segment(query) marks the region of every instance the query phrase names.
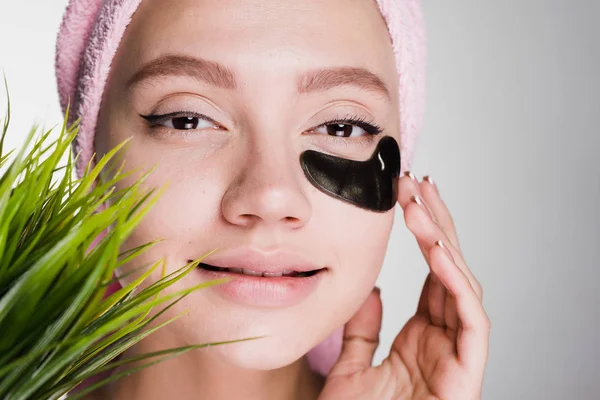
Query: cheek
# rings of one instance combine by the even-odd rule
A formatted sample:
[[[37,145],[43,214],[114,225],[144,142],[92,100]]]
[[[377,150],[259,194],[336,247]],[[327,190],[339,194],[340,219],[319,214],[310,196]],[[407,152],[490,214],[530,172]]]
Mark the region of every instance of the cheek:
[[[225,179],[215,170],[206,165],[201,171],[188,169],[185,164],[162,158],[154,157],[154,161],[157,165],[142,186],[144,191],[165,187],[158,199],[124,243],[122,251],[133,248],[158,239],[163,240],[146,251],[132,263],[123,267],[121,271],[126,271],[141,265],[153,263],[166,256],[169,273],[185,265],[186,260],[200,256],[197,249],[209,249],[213,242],[205,243],[206,232],[215,232],[219,219],[220,205],[224,190]],[[141,167],[144,172],[151,167],[141,151],[130,151],[127,155],[127,163],[134,168]],[[120,189],[133,183],[138,176],[133,176],[120,183]],[[160,267],[153,275],[149,283],[160,279]],[[134,273],[128,281],[135,278]]]
[[[313,207],[312,232],[318,232],[319,239],[315,244],[319,244],[319,250],[321,254],[327,254],[337,281],[352,282],[359,287],[363,284],[367,286],[375,281],[383,263],[394,219],[395,208],[383,213],[364,210],[358,207],[347,204],[317,192],[312,198]]]
[[[367,279],[368,282],[374,282],[381,268],[386,251],[392,225],[393,221],[394,212],[392,211],[382,214],[369,213],[362,211],[361,216],[357,215],[353,218],[348,218],[343,225],[345,236],[342,248],[338,249],[339,254],[337,258],[341,260],[340,268],[346,271],[350,271],[352,275],[357,277],[357,279]]]
[[[127,163],[126,168],[140,169],[140,173],[122,184],[130,184],[149,169],[154,168],[143,184],[144,189],[164,190],[140,227],[140,233],[145,235],[153,233],[161,237],[173,238],[194,236],[193,227],[201,226],[207,227],[208,223],[215,220],[218,215],[222,196],[226,189],[228,177],[224,168],[222,158],[212,158],[202,152],[206,150],[199,145],[200,150],[185,148],[170,147],[155,143],[151,139],[137,138],[125,155]]]
[[[321,193],[321,204],[312,209],[320,213],[313,218],[318,221],[318,229],[312,229],[318,239],[313,241],[315,252],[326,256],[332,269],[329,278],[323,283],[323,287],[300,319],[305,322],[302,327],[313,336],[318,332],[317,339],[322,340],[349,320],[361,306],[375,284],[383,263],[394,219],[395,209],[382,213],[370,212],[341,203],[328,197],[327,205]],[[289,326],[295,326],[292,320]]]

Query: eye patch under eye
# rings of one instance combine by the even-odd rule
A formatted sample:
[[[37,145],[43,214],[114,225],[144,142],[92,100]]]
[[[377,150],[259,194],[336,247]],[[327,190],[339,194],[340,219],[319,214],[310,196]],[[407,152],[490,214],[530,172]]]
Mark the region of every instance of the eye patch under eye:
[[[398,144],[393,137],[385,136],[380,141],[370,158],[364,161],[351,160],[312,150],[308,150],[302,153],[300,157],[301,165],[308,180],[318,189],[330,196],[369,210],[381,212],[391,210],[395,205],[397,198],[401,156]]]

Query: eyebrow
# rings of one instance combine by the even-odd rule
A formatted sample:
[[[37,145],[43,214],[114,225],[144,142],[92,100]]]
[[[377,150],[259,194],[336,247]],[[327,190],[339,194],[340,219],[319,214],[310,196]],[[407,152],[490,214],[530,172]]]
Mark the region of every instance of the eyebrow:
[[[161,56],[143,65],[126,83],[126,90],[143,81],[166,76],[188,76],[216,87],[231,90],[237,89],[236,74],[226,67],[214,61],[183,55],[170,54]],[[342,85],[352,85],[364,90],[378,92],[390,99],[390,91],[382,79],[376,74],[364,68],[343,66],[310,70],[299,76],[297,82],[297,92],[302,93],[309,93],[328,90]]]

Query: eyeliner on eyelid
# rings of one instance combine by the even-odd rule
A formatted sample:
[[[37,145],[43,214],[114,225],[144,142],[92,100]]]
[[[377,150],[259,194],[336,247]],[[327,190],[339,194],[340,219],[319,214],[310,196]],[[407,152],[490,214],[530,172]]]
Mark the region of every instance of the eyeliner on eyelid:
[[[310,129],[311,130],[330,125],[349,125],[358,127],[364,130],[368,134],[357,137],[328,135],[318,135],[323,137],[327,140],[336,144],[352,142],[358,144],[369,145],[373,141],[369,140],[371,136],[378,135],[383,132],[382,128],[373,122],[367,122],[366,117],[349,114],[343,117],[337,117],[331,120],[328,120]],[[189,117],[198,118],[218,126],[222,126],[209,117],[199,113],[187,111],[178,111],[165,114],[152,114],[146,115],[138,114],[144,119],[150,123],[153,129],[162,122],[175,118]],[[174,129],[181,132],[193,131],[195,129]]]
[[[366,122],[366,118],[358,116],[350,116],[350,115],[343,118],[338,118],[331,120],[329,120],[317,126],[319,127],[326,125],[340,124],[341,125],[345,124],[350,125],[354,125],[359,127],[363,129],[368,133],[372,135],[376,135],[382,132],[382,128],[372,122]]]
[[[139,114],[142,118],[154,125],[172,118],[183,117],[195,117],[212,123],[216,125],[221,125],[209,117],[205,115],[199,113],[186,111],[176,111],[178,112],[173,112],[165,114],[149,114],[147,115]]]

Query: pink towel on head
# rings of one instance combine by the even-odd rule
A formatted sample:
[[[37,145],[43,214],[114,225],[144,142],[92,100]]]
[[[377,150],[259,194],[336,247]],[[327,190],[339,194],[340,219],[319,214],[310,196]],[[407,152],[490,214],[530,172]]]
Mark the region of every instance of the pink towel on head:
[[[80,177],[87,164],[92,159],[94,137],[101,99],[112,61],[125,30],[141,0],[70,0],[64,15],[57,40],[56,53],[56,74],[61,106],[64,112],[70,98],[71,101],[69,124],[80,117],[80,129],[73,146],[74,153],[82,152],[77,164],[77,172]],[[377,0],[381,13],[386,21],[392,42],[399,82],[401,173],[410,169],[416,140],[424,119],[426,43],[425,30],[420,0]],[[325,376],[329,373],[341,350],[343,327],[341,327],[328,338],[309,352],[308,358],[312,368]]]

